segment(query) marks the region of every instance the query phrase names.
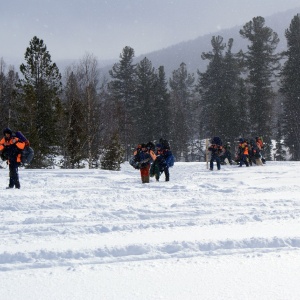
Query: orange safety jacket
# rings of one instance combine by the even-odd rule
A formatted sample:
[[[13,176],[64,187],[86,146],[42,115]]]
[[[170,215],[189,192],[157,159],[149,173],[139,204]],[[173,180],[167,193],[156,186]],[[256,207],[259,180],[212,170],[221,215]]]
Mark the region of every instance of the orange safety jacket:
[[[261,139],[257,139],[256,143],[258,147],[260,150],[263,149],[263,143]]]
[[[242,154],[247,155],[249,155],[249,151],[247,143],[242,143],[240,144],[239,145],[239,146],[242,150]]]
[[[23,150],[25,147],[25,143],[21,141],[16,137],[12,137],[8,140],[3,137],[0,141],[0,152],[2,152],[5,148],[6,147],[10,146],[15,144],[18,149]],[[17,162],[21,162],[21,153],[19,153],[16,160]]]

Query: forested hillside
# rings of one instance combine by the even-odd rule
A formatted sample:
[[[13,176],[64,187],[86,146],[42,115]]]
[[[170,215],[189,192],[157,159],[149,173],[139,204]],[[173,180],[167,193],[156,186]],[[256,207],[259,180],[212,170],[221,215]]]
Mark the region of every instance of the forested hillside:
[[[4,128],[8,126],[15,130],[21,130],[30,140],[35,152],[35,158],[31,167],[41,168],[53,165],[54,157],[61,156],[60,166],[64,168],[82,168],[83,161],[87,162],[90,168],[107,167],[105,161],[113,159],[120,162],[129,158],[137,144],[157,141],[162,137],[169,140],[174,154],[178,160],[185,161],[204,160],[202,140],[217,135],[234,146],[239,137],[252,138],[256,136],[262,136],[266,145],[266,157],[271,160],[271,140],[276,140],[276,159],[285,159],[282,145],[287,147],[293,160],[299,160],[300,142],[300,130],[298,125],[300,86],[300,15],[293,15],[288,23],[284,34],[286,41],[285,52],[280,45],[279,33],[267,24],[265,18],[258,16],[236,29],[236,33],[246,46],[236,45],[235,38],[220,34],[207,37],[207,51],[199,47],[200,60],[206,67],[197,69],[196,73],[190,71],[190,66],[201,65],[191,61],[182,61],[168,76],[163,62],[158,66],[152,62],[151,55],[137,59],[133,48],[126,46],[122,49],[119,60],[109,70],[108,75],[104,78],[100,75],[105,72],[100,67],[95,55],[88,53],[77,62],[62,70],[52,60],[45,41],[40,37],[33,37],[26,49],[24,63],[20,66],[6,66],[4,58],[0,62],[0,105],[3,117],[0,125]]]

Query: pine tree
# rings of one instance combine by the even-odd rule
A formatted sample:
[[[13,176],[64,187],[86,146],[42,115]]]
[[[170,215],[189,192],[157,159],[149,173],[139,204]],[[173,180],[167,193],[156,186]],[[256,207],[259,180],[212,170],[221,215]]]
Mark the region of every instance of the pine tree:
[[[121,163],[123,162],[124,153],[124,149],[122,147],[120,143],[119,134],[115,133],[112,138],[109,144],[105,147],[103,157],[101,160],[101,168],[107,170],[120,171],[121,167]]]
[[[157,141],[161,138],[165,139],[170,140],[171,136],[171,114],[170,95],[168,89],[168,85],[165,72],[163,66],[160,66],[156,73],[156,77],[154,91],[154,95],[153,114],[155,118],[153,123],[151,125]]]
[[[211,137],[216,135],[220,135],[219,127],[223,120],[221,112],[222,108],[222,102],[219,96],[223,86],[224,78],[222,73],[223,67],[223,51],[226,46],[223,42],[223,38],[219,36],[215,37],[215,36],[211,39],[212,51],[207,53],[202,53],[202,59],[209,60],[208,66],[206,71],[202,73],[198,71],[198,82],[196,88],[199,93],[201,97],[200,103],[202,110],[201,116],[203,124],[203,130],[205,133],[206,137]]]
[[[270,154],[271,136],[271,127],[273,115],[272,108],[272,102],[274,99],[272,84],[274,73],[279,67],[279,60],[278,55],[274,53],[276,49],[279,39],[277,33],[270,28],[265,26],[265,20],[261,17],[256,17],[244,25],[240,32],[242,37],[249,40],[250,44],[248,47],[248,51],[244,54],[245,61],[245,65],[247,68],[248,74],[247,78],[249,86],[250,104],[250,112],[251,130],[252,136],[258,135],[263,136],[266,144],[266,157],[268,158]]]
[[[293,160],[300,160],[300,127],[299,123],[300,113],[300,15],[298,14],[293,18],[289,27],[285,32],[285,34],[287,41],[287,50],[284,54],[287,59],[283,67],[281,74],[281,88],[280,90],[285,97],[284,106],[284,115],[283,120],[284,124],[283,131],[286,145],[288,146],[291,156]]]
[[[237,90],[238,88],[237,94],[238,96],[236,108],[234,116],[236,120],[235,127],[237,131],[236,137],[247,137],[251,136],[251,131],[250,133],[251,128],[250,117],[249,100],[249,96],[247,92],[246,82],[243,78],[239,78]]]
[[[20,94],[18,105],[15,109],[21,112],[18,128],[24,131],[24,132],[30,140],[31,144],[35,151],[35,157],[32,163],[32,167],[46,167],[50,165],[54,154],[53,147],[59,145],[60,140],[57,125],[61,107],[59,96],[61,91],[61,76],[58,67],[51,61],[51,57],[44,42],[35,36],[30,42],[30,46],[26,50],[25,56],[26,64],[21,64],[20,70],[24,77],[20,82],[21,96]]]
[[[82,166],[82,160],[87,157],[87,156],[84,150],[84,144],[86,133],[84,122],[84,118],[85,110],[83,103],[80,98],[80,93],[77,79],[73,71],[68,75],[65,90],[65,100],[64,104],[65,112],[64,125],[65,133],[62,138],[64,139],[64,164],[63,164],[65,168],[78,168]]]
[[[190,135],[191,129],[193,125],[191,121],[191,111],[193,95],[194,83],[195,79],[193,74],[189,74],[187,71],[186,64],[182,62],[180,66],[177,70],[173,71],[172,76],[169,81],[171,92],[170,91],[171,99],[171,106],[173,110],[172,115],[172,122],[171,120],[172,128],[171,137],[173,141],[172,148],[174,152],[176,157],[180,157],[183,153],[187,158],[187,146],[192,137]]]
[[[274,159],[277,161],[284,161],[286,160],[286,156],[287,154],[285,149],[284,148],[283,138],[282,134],[282,130],[281,129],[282,125],[279,120],[277,124],[276,142],[275,148]]]
[[[125,150],[126,159],[128,159],[131,154],[131,147],[136,144],[136,137],[138,130],[135,125],[135,94],[135,80],[136,76],[135,69],[136,67],[133,63],[134,53],[134,49],[128,46],[126,46],[120,55],[120,61],[113,66],[109,73],[112,78],[108,85],[111,96],[111,101],[114,101],[115,106],[118,111],[115,115],[119,118],[115,121],[118,123],[118,130],[122,144],[126,145]]]
[[[243,91],[240,86],[243,84],[243,80],[241,77],[241,70],[242,72],[241,64],[240,53],[236,54],[232,54],[233,39],[229,39],[229,40],[226,46],[226,51],[223,62],[224,68],[223,70],[224,74],[224,78],[222,90],[220,91],[222,104],[222,117],[223,121],[219,127],[224,140],[224,142],[228,142],[233,144],[235,140],[239,135],[241,128],[244,128],[243,124],[247,124],[245,117],[242,116],[245,111],[247,116],[247,109],[248,107],[247,98],[243,97]],[[241,121],[240,128],[237,124],[237,118]],[[238,109],[238,105],[240,110],[241,115],[237,115]]]
[[[0,62],[0,110],[2,115],[0,124],[1,128],[9,127],[13,127],[17,125],[17,122],[19,118],[18,110],[15,110],[17,89],[16,86],[19,79],[18,73],[15,72],[13,67],[10,66],[6,73],[6,65],[3,59],[1,57]]]
[[[135,91],[136,95],[136,103],[134,106],[135,111],[134,115],[136,120],[135,123],[138,129],[137,136],[137,142],[146,142],[151,141],[155,138],[156,134],[153,130],[152,124],[153,124],[157,121],[154,109],[155,89],[156,79],[155,70],[152,66],[152,64],[146,57],[136,65],[136,87]]]
[[[198,71],[198,77],[197,90],[201,96],[200,103],[202,110],[201,116],[204,129],[205,137],[219,136],[225,141],[232,143],[239,134],[239,129],[237,125],[237,119],[240,119],[238,112],[247,107],[246,99],[241,97],[241,88],[242,80],[240,75],[241,70],[239,54],[232,54],[233,39],[229,40],[227,46],[223,41],[222,36],[212,37],[211,43],[213,48],[211,52],[201,54],[203,59],[209,60],[208,66],[206,71],[202,73]]]

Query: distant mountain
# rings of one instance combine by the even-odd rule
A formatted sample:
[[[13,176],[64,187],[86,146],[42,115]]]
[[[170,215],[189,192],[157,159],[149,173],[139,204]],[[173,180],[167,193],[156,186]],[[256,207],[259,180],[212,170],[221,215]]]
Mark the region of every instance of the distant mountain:
[[[207,62],[202,60],[201,57],[202,52],[207,52],[212,50],[211,43],[212,36],[216,36],[221,35],[224,39],[224,44],[232,37],[234,40],[232,52],[237,52],[241,49],[246,50],[249,42],[240,36],[239,32],[245,24],[240,24],[242,25],[201,36],[193,40],[186,41],[160,50],[141,55],[135,58],[134,61],[136,63],[140,62],[144,57],[148,58],[156,69],[160,66],[164,66],[167,78],[169,78],[174,70],[178,69],[181,63],[184,62],[187,66],[188,72],[196,74],[199,69],[202,73],[206,68]],[[265,25],[276,31],[280,39],[280,42],[277,48],[277,52],[283,51],[286,47],[286,40],[284,34],[286,29],[289,28],[292,18],[298,13],[300,13],[300,7],[296,9],[293,9],[267,17],[265,17]],[[108,76],[108,72],[112,67],[113,63],[100,69],[102,74]]]

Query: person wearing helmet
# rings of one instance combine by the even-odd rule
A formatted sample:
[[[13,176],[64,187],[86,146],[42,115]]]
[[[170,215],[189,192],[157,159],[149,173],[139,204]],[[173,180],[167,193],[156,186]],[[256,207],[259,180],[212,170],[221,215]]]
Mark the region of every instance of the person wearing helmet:
[[[221,163],[220,156],[222,152],[223,147],[222,146],[222,145],[214,143],[213,139],[212,141],[213,143],[208,147],[208,151],[212,152],[211,153],[210,165],[210,169],[211,171],[213,170],[214,162],[215,161],[217,165],[217,169],[220,170],[221,168]]]
[[[21,141],[15,136],[10,128],[6,128],[2,131],[4,136],[0,141],[0,152],[3,159],[6,160],[9,165],[9,185],[7,188],[14,188],[20,189],[20,185],[18,171],[18,166],[20,165],[21,159],[21,152],[25,147],[25,143]]]

